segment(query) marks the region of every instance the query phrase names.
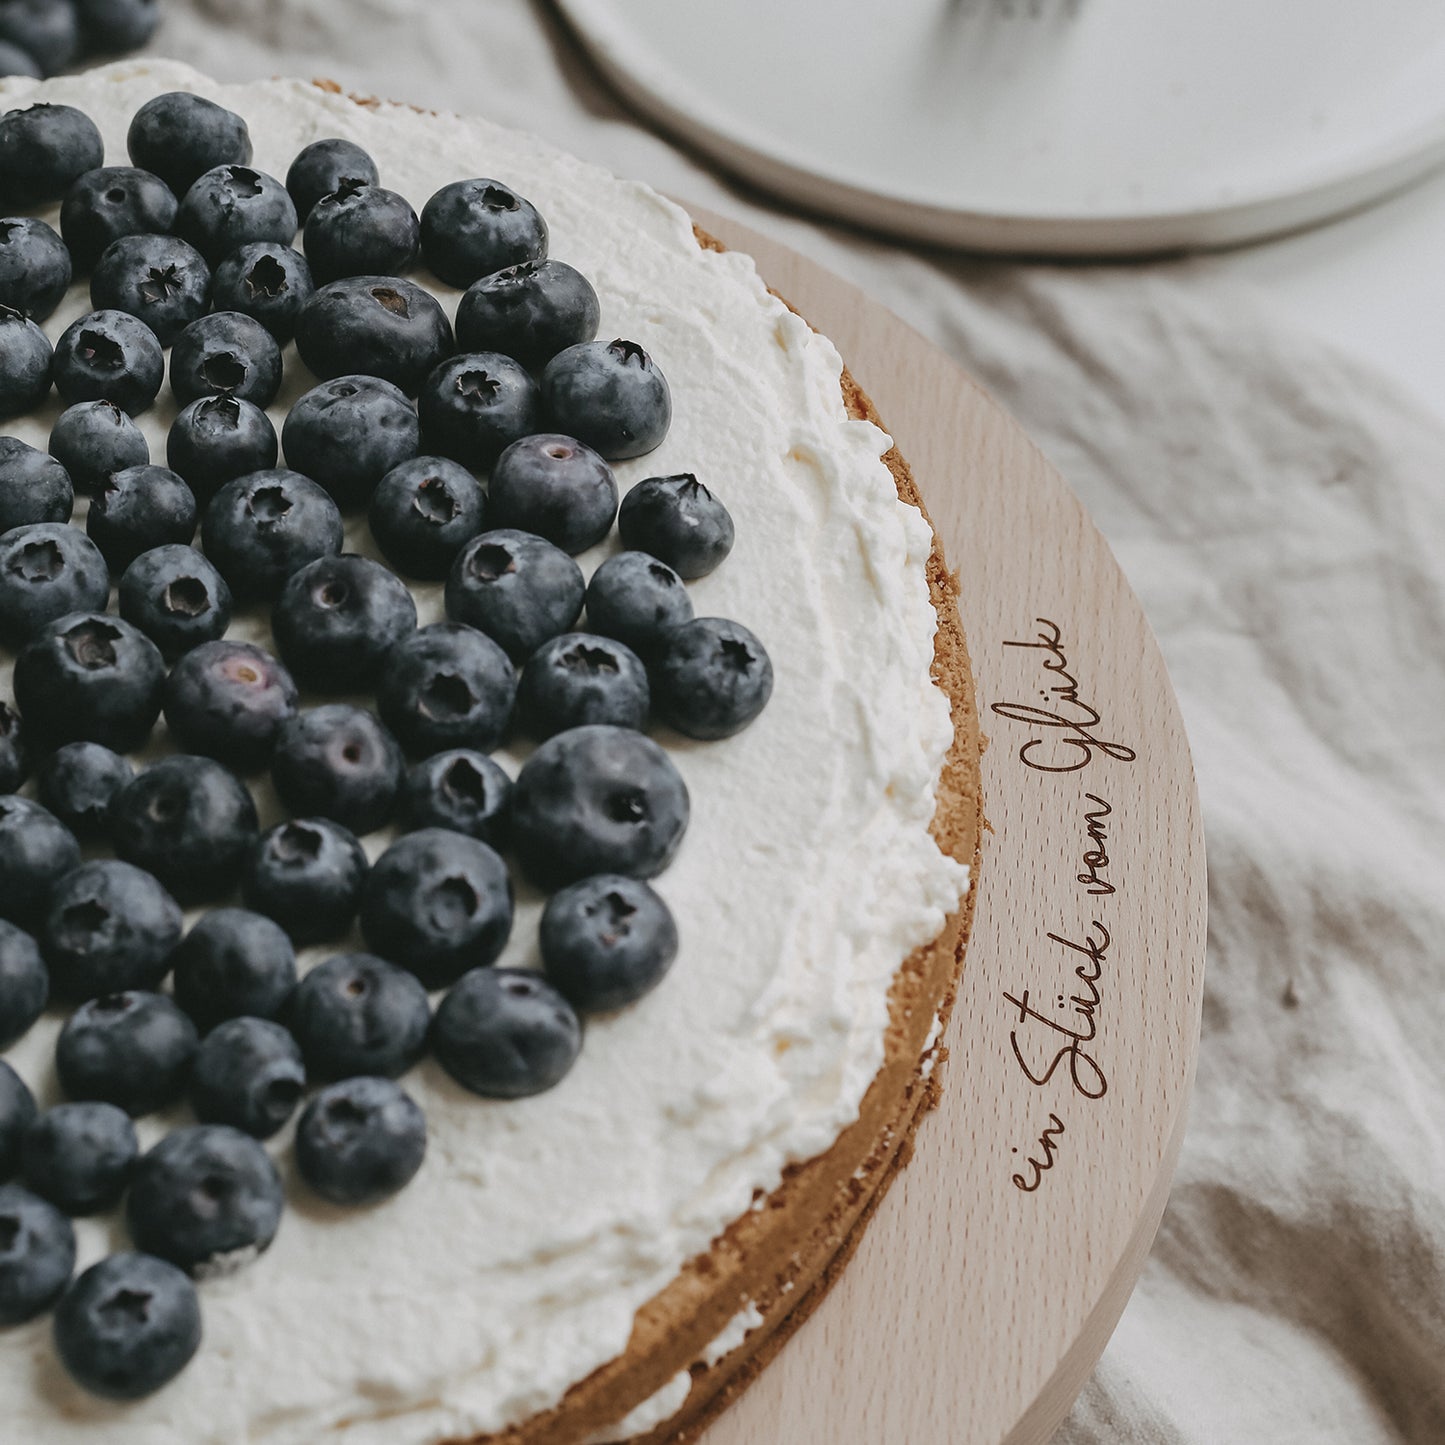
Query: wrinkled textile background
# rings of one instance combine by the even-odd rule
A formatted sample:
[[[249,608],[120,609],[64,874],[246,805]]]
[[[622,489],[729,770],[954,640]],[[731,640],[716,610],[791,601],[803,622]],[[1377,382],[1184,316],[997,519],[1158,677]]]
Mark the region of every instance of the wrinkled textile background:
[[[1250,295],[1217,281],[1208,263],[1124,269],[1011,266],[943,258],[792,219],[733,190],[635,124],[586,71],[547,12],[518,0],[174,0],[157,48],[227,79],[278,73],[329,75],[355,89],[512,123],[680,196],[731,211],[857,282],[974,371],[1023,420],[1082,497],[1116,550],[1160,637],[1189,726],[1203,799],[1211,878],[1210,963],[1197,1094],[1171,1203],[1145,1275],[1097,1372],[1059,1437],[1063,1445],[1134,1441],[1187,1445],[1445,1443],[1445,429],[1364,369],[1272,324]]]

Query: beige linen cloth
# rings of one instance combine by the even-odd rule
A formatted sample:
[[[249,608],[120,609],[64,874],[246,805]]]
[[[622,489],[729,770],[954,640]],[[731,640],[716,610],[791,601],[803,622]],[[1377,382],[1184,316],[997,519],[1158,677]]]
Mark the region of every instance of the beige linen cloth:
[[[1197,1091],[1169,1208],[1144,1276],[1095,1375],[1058,1438],[1065,1445],[1145,1441],[1173,1445],[1445,1445],[1445,430],[1372,373],[1266,321],[1250,295],[1214,280],[1207,263],[1130,269],[1014,267],[936,256],[802,222],[735,191],[635,124],[593,79],[547,10],[516,0],[169,0],[170,19],[154,47],[228,79],[280,73],[329,74],[354,89],[513,123],[664,190],[736,213],[857,282],[980,376],[1041,442],[1109,537],[1160,638],[1182,705],[1199,773],[1211,879],[1208,977]]]

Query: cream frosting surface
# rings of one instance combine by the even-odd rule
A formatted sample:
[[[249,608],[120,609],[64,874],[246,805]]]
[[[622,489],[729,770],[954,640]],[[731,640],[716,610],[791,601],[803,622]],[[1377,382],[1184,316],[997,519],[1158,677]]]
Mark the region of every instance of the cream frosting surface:
[[[125,62],[73,78],[0,84],[5,109],[43,98],[80,106],[100,125],[110,164],[125,164],[125,128],[140,103],[165,89],[199,90],[248,119],[258,167],[281,177],[301,146],[323,136],[350,136],[376,157],[383,182],[420,206],[447,181],[482,174],[515,186],[549,221],[552,254],[583,269],[602,298],[602,337],[626,336],[650,350],[673,388],[674,426],[657,452],[616,467],[622,490],[644,477],[692,470],[725,500],[738,526],[735,552],[715,573],[690,585],[698,614],[736,617],[763,638],[776,670],[774,699],[752,728],[720,744],[661,734],[692,793],[692,823],[675,861],[656,883],[677,917],[683,943],[670,976],[637,1006],[589,1022],[579,1063],[554,1091],[519,1102],[485,1102],[462,1091],[429,1060],[402,1081],[428,1114],[429,1155],[414,1183],[380,1208],[344,1213],[309,1197],[290,1163],[289,1131],[270,1144],[287,1181],[288,1209],[273,1247],[248,1269],[201,1286],[206,1338],[193,1364],[158,1396],[126,1407],[93,1400],[66,1379],[44,1320],[0,1334],[0,1389],[8,1437],[40,1445],[422,1445],[502,1428],[556,1404],[571,1385],[626,1349],[635,1312],[793,1163],[825,1151],[852,1119],[883,1058],[887,990],[902,957],[937,934],[967,887],[967,870],[940,852],[929,833],[938,776],[952,733],[947,700],[929,678],[935,623],[924,574],[932,533],[918,511],[898,501],[881,431],[844,413],[838,352],[767,293],[748,257],[699,250],[684,212],[656,193],[481,120],[360,106],[296,80],[222,87],[175,63]],[[6,1055],[46,1103],[60,1098],[51,1058],[61,1016],[49,1015]],[[502,963],[534,967],[541,895],[519,883],[516,924]],[[80,1223],[81,1268],[126,1242],[116,1219]],[[175,409],[167,390],[140,422],[158,463]],[[291,348],[275,422],[313,381]],[[90,307],[80,282],[44,328],[52,338]],[[60,406],[5,428],[42,448]],[[229,635],[266,641],[266,616],[241,613]],[[442,616],[440,587],[416,587],[422,622]],[[373,552],[362,518],[348,518],[348,550]],[[514,776],[527,751],[520,742],[497,753]],[[417,272],[452,314],[459,294]],[[153,1142],[175,1118],[142,1120],[143,1143]],[[282,816],[274,798],[258,786],[263,825]],[[617,545],[615,537],[579,559],[587,573]],[[360,941],[302,955],[306,967]]]

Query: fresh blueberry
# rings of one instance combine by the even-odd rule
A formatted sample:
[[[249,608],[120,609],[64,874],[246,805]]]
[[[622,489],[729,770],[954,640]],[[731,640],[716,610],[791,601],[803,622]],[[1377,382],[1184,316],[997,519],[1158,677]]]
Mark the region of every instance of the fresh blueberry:
[[[139,1146],[132,1118],[116,1106],[101,1102],[63,1103],[42,1113],[27,1130],[23,1146],[22,1177],[26,1186],[71,1217],[103,1212],[118,1203],[139,1156]]]
[[[0,304],[22,312],[35,321],[43,321],[55,310],[70,283],[72,263],[66,244],[51,227],[38,219],[22,217],[0,219]]]
[[[0,918],[24,925],[42,917],[54,887],[80,864],[80,848],[70,830],[40,804],[15,795],[0,796]]]
[[[539,1093],[556,1085],[571,1068],[581,1049],[581,1026],[572,1005],[538,973],[528,970],[478,967],[465,974],[442,1000],[433,1025],[432,1048],[443,1068],[462,1086],[483,1097],[515,1099]]]
[[[81,42],[78,14],[74,0],[4,0],[0,5],[0,39],[21,49],[34,58],[44,75],[53,75],[73,64],[79,54]]]
[[[119,585],[119,614],[146,633],[170,662],[197,645],[223,637],[232,617],[232,597],[228,585],[208,560],[191,546],[171,544],[154,548],[140,555],[126,568]]]
[[[239,477],[274,467],[278,457],[278,439],[268,414],[252,402],[228,396],[204,396],[186,406],[172,423],[167,442],[167,464],[183,478],[201,504],[207,505],[221,487]]]
[[[88,48],[101,53],[118,54],[139,49],[146,44],[157,28],[161,15],[161,0],[76,0],[84,40]]]
[[[224,395],[252,402],[264,408],[274,401],[282,382],[282,360],[279,345],[263,324],[241,313],[220,311],[199,318],[188,326],[175,341],[170,357],[170,383],[178,403],[184,405],[207,395]]]
[[[99,167],[80,176],[67,191],[60,215],[61,232],[77,272],[88,272],[112,242],[124,236],[147,234],[170,234],[178,208],[177,197],[157,175],[132,167]]]
[[[624,547],[651,554],[671,567],[683,579],[695,579],[709,574],[729,555],[734,543],[735,527],[725,505],[691,473],[644,479],[632,488],[623,501],[618,517],[619,533]]]
[[[423,580],[444,580],[463,545],[483,530],[487,493],[471,472],[454,461],[438,457],[416,457],[389,470],[377,485],[370,502],[369,519],[371,535],[389,562],[402,573]]]
[[[553,259],[538,262],[528,261],[484,276],[468,288],[458,305],[455,324],[458,346],[467,351],[499,351],[538,371],[561,351],[595,337],[601,313],[597,294],[585,276],[567,264]]]
[[[365,507],[381,478],[399,464],[417,456],[421,428],[414,408],[399,388],[373,376],[358,374],[338,377],[311,389],[293,405],[283,426],[282,443],[288,462],[319,483],[345,508]]]
[[[112,859],[94,859],[71,870],[52,888],[38,938],[50,970],[56,995],[71,1000],[84,1000],[132,989],[154,989],[170,969],[170,956],[181,936],[182,916],[178,904],[155,877],[128,863]]]
[[[342,518],[335,501],[312,479],[282,467],[242,475],[222,487],[208,504],[201,530],[203,549],[227,581],[238,602],[269,601],[278,596],[288,577],[311,561],[341,552],[344,534]]]
[[[315,1192],[333,1204],[355,1207],[375,1204],[401,1190],[419,1171],[426,1151],[426,1120],[421,1108],[399,1087],[388,1079],[362,1076],[341,1081],[319,1092],[303,1112],[297,1128],[296,1157],[300,1175]]]
[[[548,978],[581,1013],[611,1011],[632,1003],[652,989],[669,970],[678,949],[678,933],[672,914],[658,894],[644,882],[622,875],[604,874],[584,879],[553,894],[544,908],[540,928],[540,948]]]
[[[14,437],[0,436],[0,534],[18,527],[40,523],[60,523],[69,521],[74,499],[71,479],[63,466],[53,458]]]
[[[513,789],[511,826],[514,849],[526,875],[543,887],[553,888],[594,874],[613,872],[639,878],[653,877],[667,866],[681,841],[689,816],[688,792],[680,774],[662,747],[640,733],[610,725],[588,725],[560,733],[540,745],[524,765]]]
[[[315,289],[309,264],[299,252],[279,242],[257,241],[241,247],[222,260],[213,272],[211,297],[214,310],[245,314],[262,323],[282,345],[293,338],[300,311]]]
[[[24,208],[60,200],[77,177],[103,164],[104,146],[98,129],[88,116],[71,106],[42,103],[6,113],[0,120],[0,204]],[[0,39],[20,44],[38,57],[47,70],[52,69],[34,47],[18,40],[5,21],[23,7],[37,13],[46,9],[63,13],[63,6],[46,5],[43,0],[8,0],[0,9]]]
[[[428,200],[421,217],[421,246],[428,267],[445,283],[459,287],[468,287],[479,278],[522,263],[542,261],[548,253],[548,227],[535,207],[508,187],[494,180],[479,178],[450,182]]]
[[[337,189],[319,198],[308,214],[304,232],[305,251],[316,279],[324,283],[347,277],[399,276],[414,264],[418,251],[420,228],[417,215],[405,198],[375,184],[343,179]]]
[[[0,1326],[12,1326],[32,1319],[51,1306],[63,1294],[75,1266],[76,1247],[72,1223],[53,1205],[15,1184],[0,1186]]]
[[[371,275],[346,278],[321,287],[303,305],[297,322],[296,342],[302,361],[319,377],[328,379],[360,372],[392,382],[409,394],[414,394],[425,377],[454,349],[451,326],[438,302],[426,290],[403,278]]]
[[[658,447],[670,427],[672,408],[669,387],[663,374],[643,347],[619,338],[611,342],[587,341],[570,347],[556,355],[545,367],[541,381],[543,411],[557,430],[579,438],[609,460],[637,457]]]
[[[159,176],[177,196],[182,196],[203,173],[222,164],[247,165],[252,157],[252,143],[243,118],[202,97],[184,92],[169,92],[144,103],[132,120],[126,141],[132,163]]]
[[[56,1045],[56,1064],[61,1085],[70,1099],[110,1102],[137,1117],[165,1108],[182,1097],[199,1039],[193,1022],[166,996],[151,992],[131,991],[104,995],[81,1004],[63,1026]]]
[[[516,673],[502,649],[483,633],[463,624],[437,623],[420,630],[393,648],[379,682],[377,704],[382,718],[409,754],[424,756],[458,745],[488,751],[499,743],[510,718],[516,689]]]
[[[0,700],[0,794],[10,794],[16,792],[28,776],[30,765],[30,757],[22,719],[15,708]]]
[[[257,1139],[270,1138],[286,1124],[302,1098],[306,1077],[300,1048],[286,1028],[267,1019],[238,1016],[220,1024],[204,1038],[193,1065],[190,1094],[193,1110],[202,1122],[232,1126]]]
[[[142,234],[122,237],[110,243],[94,266],[90,282],[91,303],[96,310],[115,310],[132,315],[149,326],[163,346],[169,346],[187,326],[207,310],[211,273],[200,253],[179,237]]]
[[[179,898],[188,902],[214,897],[228,891],[238,880],[241,864],[259,834],[257,811],[249,790],[232,771],[209,757],[183,754],[163,758],[141,772],[113,801],[112,834],[118,856],[149,871]]]
[[[624,551],[605,560],[594,572],[588,584],[585,599],[589,630],[622,641],[643,659],[651,659],[669,629],[693,618],[693,603],[680,576],[670,567],[646,552]]]
[[[131,763],[112,750],[95,743],[82,741],[65,744],[44,758],[38,769],[37,790],[40,802],[79,836],[91,839],[98,838],[108,830],[110,807],[116,793],[134,778]]]
[[[174,232],[194,246],[213,268],[242,246],[258,242],[273,242],[288,245],[295,239],[298,224],[295,207],[285,187],[272,176],[244,165],[227,164],[214,167],[197,178],[183,196],[176,218]]]
[[[324,138],[309,144],[298,153],[287,172],[286,186],[303,223],[319,200],[347,186],[377,186],[379,175],[375,162],[365,150],[354,142],[341,138]]]
[[[289,578],[271,613],[273,633],[284,662],[312,688],[333,691],[356,690],[373,684],[390,648],[416,630],[417,605],[403,582],[381,564],[361,556],[344,554],[312,562]]]
[[[338,937],[349,928],[356,914],[369,861],[356,836],[338,823],[324,818],[307,818],[281,823],[264,833],[253,848],[243,870],[242,893],[247,906],[276,920],[297,945],[313,944]]]
[[[526,660],[543,642],[572,628],[580,615],[586,588],[580,568],[565,552],[533,534],[503,528],[478,535],[460,552],[446,581],[445,604],[448,617],[486,632],[515,660]]]
[[[509,445],[497,460],[491,474],[488,495],[490,525],[535,533],[574,556],[606,538],[618,510],[618,490],[611,468],[595,451],[572,438],[553,432],[526,436]]]
[[[36,637],[47,625],[72,612],[105,608],[109,593],[108,569],[98,549],[80,530],[63,522],[19,527],[0,537],[0,639],[15,647]]]
[[[56,388],[67,405],[89,401],[109,401],[133,417],[152,406],[164,378],[164,357],[160,341],[147,324],[122,310],[93,311],[70,325],[56,343],[53,372]]]
[[[116,574],[122,573],[138,556],[160,546],[189,544],[196,531],[198,510],[195,497],[181,477],[167,468],[148,464],[119,471],[106,478],[93,499],[86,515],[86,531]]]
[[[392,815],[404,770],[400,747],[372,712],[347,704],[333,704],[305,711],[288,721],[278,735],[272,763],[272,779],[282,804],[295,816],[317,815],[332,819],[360,836],[381,827]]]
[[[46,397],[51,387],[53,356],[51,344],[39,326],[18,310],[0,306],[0,420],[34,410]]]
[[[50,433],[47,449],[66,470],[76,490],[93,493],[110,474],[150,462],[149,447],[144,434],[127,413],[111,400],[84,401],[67,408],[56,421]]]
[[[680,732],[697,739],[712,740],[729,737],[749,725],[767,704],[773,689],[773,670],[768,654],[754,634],[740,624],[723,618],[697,618],[668,632],[653,671],[654,694],[660,715]]]
[[[68,1372],[82,1387],[99,1396],[134,1401],[156,1392],[182,1371],[199,1348],[202,1332],[201,1310],[195,1287],[184,1273],[164,1261],[142,1253],[127,1252],[110,1255],[83,1273],[62,1297],[56,1311],[54,1331],[57,1350]]]
[[[238,908],[221,908],[207,913],[194,925],[171,957],[176,1000],[204,1033],[227,1020],[247,1015],[262,1020],[278,1017],[297,982],[296,954],[288,937],[278,924],[261,914]]]
[[[185,653],[174,665],[164,687],[164,708],[167,725],[177,744],[192,753],[208,756],[244,774],[266,766],[281,728],[297,714],[298,690],[288,670],[272,655],[254,644],[220,640],[204,643]]]
[[[17,658],[14,674],[15,696],[33,736],[45,736],[51,745],[80,740],[99,742],[119,752],[133,751],[146,741],[159,713],[166,666],[158,648],[137,628],[122,619],[95,612],[75,612],[48,624],[28,642]]]
[[[0,921],[0,1049],[7,1048],[26,1033],[43,1011],[49,999],[49,976],[38,945],[34,938],[8,922]]]
[[[0,40],[0,78],[21,77],[36,79],[42,78],[42,72],[38,63],[30,53],[8,41]]]
[[[249,1135],[226,1125],[205,1124],[174,1130],[145,1154],[136,1168],[126,1202],[126,1220],[136,1246],[202,1279],[227,1274],[255,1259],[269,1247],[278,1229],[285,1204],[281,1178],[266,1151]]]
[[[626,645],[611,638],[585,633],[567,633],[542,644],[523,667],[517,695],[517,715],[523,727],[535,737],[542,738],[589,723],[605,723],[640,730],[646,726],[650,700],[647,673],[641,661]]]
[[[409,769],[404,782],[400,807],[402,825],[408,832],[425,828],[441,828],[475,837],[497,849],[506,845],[507,821],[512,781],[502,768],[490,758],[474,750],[454,749],[433,755]]]
[[[305,974],[293,996],[287,1020],[313,1077],[332,1080],[362,1075],[400,1076],[423,1055],[430,1021],[430,1006],[425,989],[413,974],[369,954],[353,953],[331,958]]]
[[[427,376],[417,396],[422,433],[428,450],[451,458],[477,470],[486,470],[512,442],[537,430],[538,398],[537,385],[523,365],[499,353],[475,353],[456,356],[442,363]]]
[[[0,1059],[0,1182],[13,1177],[20,1168],[24,1134],[37,1115],[38,1110],[31,1092],[10,1064]]]
[[[372,866],[363,889],[360,911],[361,931],[369,949],[416,974],[429,989],[449,986],[470,967],[490,965],[501,953],[511,932],[513,916],[512,886],[505,865],[493,848],[474,838],[440,828],[429,828],[408,834],[391,845]]]

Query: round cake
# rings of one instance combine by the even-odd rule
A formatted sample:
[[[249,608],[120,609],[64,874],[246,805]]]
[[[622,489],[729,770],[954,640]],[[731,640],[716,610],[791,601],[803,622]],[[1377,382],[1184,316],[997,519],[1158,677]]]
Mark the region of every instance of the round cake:
[[[370,1208],[343,1208],[316,1197],[296,1171],[292,1125],[265,1143],[284,1180],[286,1208],[273,1242],[253,1262],[199,1280],[204,1339],[189,1365],[153,1396],[119,1404],[84,1391],[59,1362],[48,1314],[0,1333],[0,1384],[9,1435],[30,1445],[315,1445],[435,1445],[457,1441],[539,1445],[688,1439],[754,1373],[821,1296],[898,1164],[937,1084],[930,1075],[962,959],[979,836],[978,733],[956,590],[909,473],[832,345],[768,291],[749,259],[716,246],[672,202],[522,135],[476,120],[354,99],[300,80],[225,87],[175,64],[133,61],[64,79],[0,84],[5,111],[42,101],[78,107],[100,128],[107,165],[125,165],[131,117],[162,92],[202,93],[247,122],[257,171],[282,179],[302,148],[325,137],[354,141],[416,211],[452,181],[487,176],[525,197],[547,221],[550,254],[588,277],[600,301],[599,339],[626,338],[653,357],[671,385],[672,425],[656,449],[612,464],[623,497],[644,479],[692,474],[725,501],[737,534],[727,561],[687,585],[697,616],[735,619],[762,640],[772,661],[774,693],[751,726],[713,742],[652,726],[691,799],[686,835],[654,886],[677,922],[677,958],[657,986],[628,1007],[589,1015],[576,1063],[554,1087],[521,1099],[477,1098],[428,1055],[399,1080],[426,1116],[426,1158],[405,1188]],[[53,1058],[67,1011],[52,1008],[3,1055],[45,1108],[64,1099]],[[538,924],[547,896],[512,865],[516,911],[498,966],[539,969]],[[76,1220],[77,1272],[134,1243],[120,1211]],[[280,393],[267,408],[277,429],[317,379],[288,344]],[[179,403],[166,386],[135,419],[160,464]],[[63,405],[54,395],[0,429],[44,451]],[[78,276],[43,328],[53,342],[93,306],[86,276]],[[274,647],[269,610],[240,600],[226,637]],[[174,1107],[135,1120],[143,1149],[193,1119]],[[345,515],[345,552],[380,558],[363,506]],[[408,581],[422,626],[446,617],[443,584]],[[249,778],[264,829],[288,817],[264,773]],[[532,755],[532,742],[513,730],[492,755],[513,778]],[[419,267],[409,275],[454,319],[462,292]],[[364,945],[355,935],[298,950],[301,971]],[[615,530],[576,557],[585,576],[622,547]],[[163,723],[132,759],[139,768],[177,750]],[[399,834],[391,823],[362,839],[373,862]],[[0,652],[0,699],[11,696],[13,652]],[[336,700],[298,677],[304,707]],[[57,205],[28,211],[55,224]]]

